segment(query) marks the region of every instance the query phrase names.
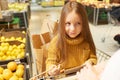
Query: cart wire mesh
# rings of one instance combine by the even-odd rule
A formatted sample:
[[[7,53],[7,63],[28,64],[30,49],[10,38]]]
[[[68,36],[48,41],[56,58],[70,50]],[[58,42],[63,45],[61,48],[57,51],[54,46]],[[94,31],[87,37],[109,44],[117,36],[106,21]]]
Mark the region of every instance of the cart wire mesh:
[[[100,63],[100,62],[108,60],[111,56],[104,52],[98,49],[96,49],[96,54],[98,59],[98,63]]]

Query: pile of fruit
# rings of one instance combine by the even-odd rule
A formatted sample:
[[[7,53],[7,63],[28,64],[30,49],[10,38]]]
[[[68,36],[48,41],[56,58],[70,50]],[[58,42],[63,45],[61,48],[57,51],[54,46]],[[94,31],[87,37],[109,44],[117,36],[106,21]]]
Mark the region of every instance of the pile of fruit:
[[[8,4],[8,6],[9,10],[16,11],[21,11],[25,10],[28,4],[26,3],[12,3]]]
[[[3,36],[1,36],[0,39],[1,42],[8,41],[16,41],[14,40],[19,41],[23,43],[27,42],[26,41],[26,38],[18,37],[16,37],[16,38],[12,36],[13,37],[7,38]]]
[[[2,35],[0,38],[0,61],[7,60],[21,59],[25,57],[25,50],[26,38],[21,35],[25,35],[27,33],[24,31],[21,32],[20,31],[18,35],[16,32],[15,36],[16,34],[17,36],[14,37],[14,35],[11,36],[12,35],[8,35],[11,33],[3,34]]]
[[[7,42],[2,42],[0,45],[0,60],[8,60],[20,58],[24,58],[25,52],[25,44],[21,43],[20,45],[11,45]]]
[[[25,68],[23,64],[18,64],[15,62],[10,62],[5,66],[0,66],[0,80],[23,80],[24,78],[24,74],[25,76],[24,72]]]
[[[15,37],[13,36],[9,37],[2,35],[0,38],[0,42],[9,41],[19,41],[23,43],[26,43],[26,38],[18,36],[19,37]],[[18,33],[21,33],[19,34],[26,35],[26,32],[24,31]],[[16,36],[17,34],[16,32],[16,34],[13,32]],[[7,33],[8,35],[12,33]]]

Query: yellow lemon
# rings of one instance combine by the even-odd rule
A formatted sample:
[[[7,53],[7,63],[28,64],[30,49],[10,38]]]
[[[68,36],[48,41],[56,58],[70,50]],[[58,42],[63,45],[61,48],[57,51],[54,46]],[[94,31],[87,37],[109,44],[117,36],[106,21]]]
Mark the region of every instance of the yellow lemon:
[[[15,71],[17,68],[17,63],[15,62],[10,62],[7,64],[7,68],[12,71]]]
[[[12,71],[8,69],[4,69],[3,74],[3,78],[7,80],[9,80],[13,75]]]
[[[24,70],[19,68],[19,69],[16,70],[16,74],[18,77],[22,77],[24,73]]]
[[[3,35],[1,38],[1,41],[5,41],[5,37]]]

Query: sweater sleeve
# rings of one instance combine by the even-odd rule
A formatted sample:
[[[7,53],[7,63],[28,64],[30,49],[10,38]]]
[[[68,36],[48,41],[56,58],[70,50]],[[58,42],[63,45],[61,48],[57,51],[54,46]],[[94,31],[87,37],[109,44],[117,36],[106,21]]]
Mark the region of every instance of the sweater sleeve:
[[[90,52],[90,58],[88,60],[92,62],[93,64],[97,64],[97,58],[96,54],[91,51]]]
[[[52,41],[51,41],[49,46],[48,49],[48,54],[46,62],[46,70],[48,70],[51,65],[57,65],[57,58],[58,60],[57,55],[58,51],[57,53],[58,50],[56,46],[57,41],[57,37],[54,37]]]
[[[89,53],[90,55],[88,61],[90,61],[94,64],[97,64],[97,58],[96,53],[93,53],[95,52],[91,50],[89,45],[88,45],[90,52]]]
[[[91,50],[90,45],[86,42],[84,42],[83,49],[83,53],[84,59],[83,57],[84,61],[83,63],[89,62],[93,64],[96,64],[97,63],[97,59],[96,52],[95,54],[93,50]]]

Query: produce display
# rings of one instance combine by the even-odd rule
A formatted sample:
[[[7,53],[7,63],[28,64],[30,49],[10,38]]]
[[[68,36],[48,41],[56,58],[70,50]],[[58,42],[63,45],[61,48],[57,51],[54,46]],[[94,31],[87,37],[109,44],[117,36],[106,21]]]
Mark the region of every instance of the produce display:
[[[32,68],[30,67],[25,67],[27,66],[31,66],[31,63],[28,61],[30,61],[30,57],[29,55],[31,54],[30,51],[31,50],[29,45],[28,38],[29,40],[27,30],[26,28],[20,28],[18,29],[2,29],[0,35],[0,64],[1,62],[0,67],[0,80],[29,80],[29,79],[32,75]],[[29,49],[29,53],[28,51]],[[28,57],[27,55],[28,53]]]
[[[3,21],[7,23],[7,22],[11,22],[9,24],[10,27],[6,28],[6,27],[4,29],[4,26],[1,26],[0,35],[0,80],[29,80],[29,79],[32,75],[32,63],[29,61],[32,61],[31,56],[31,49],[29,40],[29,36],[27,32],[27,28],[25,27],[28,27],[28,21],[30,17],[30,7],[29,3],[19,3],[15,2],[17,3],[8,3],[8,10],[6,10],[2,11],[3,18],[1,18],[1,24],[7,26],[5,25],[7,24],[3,24]],[[17,18],[20,20],[13,20]],[[13,21],[16,21],[14,24]],[[11,26],[12,26],[14,27],[11,28]],[[17,24],[17,28],[16,26]]]
[[[29,3],[12,3],[8,4],[8,6],[9,10],[16,11],[20,12],[21,11],[25,10],[27,8],[28,4]]]
[[[54,6],[62,6],[66,3],[65,2],[64,0],[54,0]]]
[[[9,33],[11,32],[7,32],[1,33],[2,35],[0,38],[0,61],[6,60],[10,60],[21,59],[25,57],[25,50],[26,44],[25,46],[26,42],[26,38],[21,35],[24,35],[25,33],[25,31],[21,31],[23,32],[18,32],[21,34],[14,34],[18,36],[15,36],[11,34]],[[12,32],[15,33],[17,32]]]
[[[12,45],[11,45],[7,42],[2,42],[0,45],[0,60],[8,60],[20,58],[24,58],[25,52],[25,44],[21,43],[20,45],[14,45],[16,44]]]
[[[9,38],[7,38],[3,36],[1,36],[0,39],[0,41],[4,42],[5,41],[16,41],[14,40],[19,41],[21,42],[24,43],[26,42],[26,38],[18,37],[14,38],[16,37],[13,36]]]
[[[24,70],[25,72],[25,65],[21,63],[19,64],[15,63],[17,62],[11,61],[13,62],[9,62],[9,63],[5,65],[1,65],[0,68],[0,80],[24,80],[25,76],[23,75],[25,75]]]

